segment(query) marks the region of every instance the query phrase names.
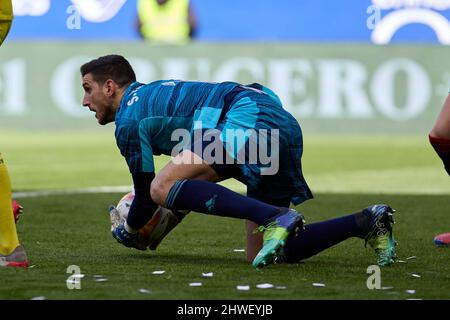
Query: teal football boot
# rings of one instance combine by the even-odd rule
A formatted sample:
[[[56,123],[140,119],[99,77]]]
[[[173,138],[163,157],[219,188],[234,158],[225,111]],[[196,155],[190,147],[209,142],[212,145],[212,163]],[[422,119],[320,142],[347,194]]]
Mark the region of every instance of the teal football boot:
[[[286,208],[282,208],[282,212],[276,216],[275,216],[273,220],[264,226],[258,227],[255,231],[263,232],[263,247],[254,259],[252,264],[256,269],[274,263],[279,259],[278,255],[285,244],[286,239],[291,232],[295,232],[297,236],[299,230],[302,229],[305,222],[303,215],[293,209]]]
[[[379,266],[387,266],[393,264],[397,258],[396,251],[397,242],[393,238],[393,223],[394,225],[393,213],[396,211],[387,205],[381,204],[371,206],[363,210],[363,213],[367,215],[370,219],[370,224],[369,231],[365,238],[365,247],[368,243],[374,250],[378,258],[377,262]]]

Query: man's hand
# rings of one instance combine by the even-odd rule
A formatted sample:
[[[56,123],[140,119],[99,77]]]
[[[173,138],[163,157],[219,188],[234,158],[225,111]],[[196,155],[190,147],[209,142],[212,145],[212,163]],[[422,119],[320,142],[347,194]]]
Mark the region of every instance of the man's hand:
[[[144,251],[148,249],[147,248],[143,242],[140,239],[139,233],[131,233],[126,230],[124,224],[120,224],[119,226],[112,231],[112,235],[118,242],[127,247],[129,247]]]
[[[125,221],[120,215],[119,211],[117,209],[114,205],[110,205],[109,209],[108,210],[110,216],[111,224],[111,231],[112,231],[118,227],[119,225],[124,223]]]
[[[114,205],[110,205],[109,209],[109,213],[111,222],[111,231],[113,238],[123,245],[127,247],[131,247],[135,248],[139,250],[148,250],[145,244],[140,237],[139,233],[133,234],[126,231],[124,225],[125,221],[123,217],[122,217],[117,209]]]
[[[127,231],[123,227],[125,220],[114,205],[110,205],[109,212],[111,223],[111,231],[114,238],[120,243],[128,247],[133,247],[140,250],[146,250],[147,246],[151,250],[155,250],[168,233],[176,227],[184,218],[188,212],[170,210],[165,208],[159,207],[144,227],[142,227],[136,235],[127,232],[127,236],[123,233]]]
[[[23,208],[16,200],[12,200],[12,209],[16,225],[18,221],[19,221],[20,217],[23,213]]]

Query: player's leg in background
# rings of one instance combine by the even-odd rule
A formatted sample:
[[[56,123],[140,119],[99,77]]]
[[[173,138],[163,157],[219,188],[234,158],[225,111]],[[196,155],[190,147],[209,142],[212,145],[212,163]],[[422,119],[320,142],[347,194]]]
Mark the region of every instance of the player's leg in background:
[[[19,244],[15,223],[12,210],[11,201],[11,187],[10,180],[7,168],[0,153],[0,254],[5,255],[9,255]]]
[[[22,246],[19,243],[11,202],[11,184],[7,168],[0,153],[0,266],[14,266],[25,267],[29,264],[27,258]]]
[[[429,134],[429,139],[432,146],[443,162],[446,171],[450,176],[450,94],[449,94],[439,115],[434,126]]]

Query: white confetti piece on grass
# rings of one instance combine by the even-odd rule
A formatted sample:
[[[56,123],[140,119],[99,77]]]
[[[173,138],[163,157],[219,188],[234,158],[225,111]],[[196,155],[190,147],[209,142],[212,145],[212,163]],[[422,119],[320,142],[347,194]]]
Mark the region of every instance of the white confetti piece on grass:
[[[256,287],[262,289],[266,289],[275,287],[273,286],[275,285],[268,283],[263,283],[261,284],[257,284]]]
[[[193,283],[189,283],[189,286],[193,287],[197,287],[202,286],[202,283],[200,282],[191,282]]]
[[[315,287],[325,287],[326,285],[322,283],[313,283],[312,285]]]
[[[27,268],[32,268],[36,267],[36,265],[32,265]]]
[[[386,287],[381,287],[381,290],[390,290],[394,288],[391,286],[384,286]]]
[[[159,275],[163,274],[166,272],[163,270],[156,270],[158,271],[153,271],[152,274]]]
[[[250,290],[250,286],[248,285],[237,285],[237,290],[246,291]]]
[[[139,292],[144,294],[151,293],[151,290],[143,288],[142,288],[138,290],[140,291]]]
[[[407,261],[401,260],[396,261],[399,263],[407,263]]]
[[[411,276],[417,278],[421,278],[421,275],[413,273],[412,272]]]
[[[94,281],[99,282],[105,282],[109,280],[106,278],[98,278]]]
[[[410,294],[415,294],[416,292],[416,290],[409,289],[404,291],[407,293]]]
[[[409,256],[411,257],[407,257],[406,260],[410,260],[415,259],[418,257],[416,256]]]
[[[245,249],[233,249],[234,252],[245,252]]]
[[[35,296],[37,297],[32,297],[31,300],[46,300],[46,297],[44,296]]]
[[[70,284],[79,284],[82,282],[78,279],[69,279],[65,281],[67,282],[65,283]]]
[[[205,277],[213,277],[213,272],[208,272],[210,273],[202,273],[202,276]]]

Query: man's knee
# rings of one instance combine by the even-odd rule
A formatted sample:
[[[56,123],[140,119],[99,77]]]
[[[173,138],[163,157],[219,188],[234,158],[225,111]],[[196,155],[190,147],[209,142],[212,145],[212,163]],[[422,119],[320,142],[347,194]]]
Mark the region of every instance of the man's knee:
[[[150,189],[150,193],[152,198],[155,203],[161,206],[164,206],[167,196],[173,184],[174,183],[166,179],[156,176],[154,180],[152,181]]]
[[[435,125],[429,133],[429,137],[438,138],[450,138],[448,135],[447,131],[442,128],[439,126]]]

